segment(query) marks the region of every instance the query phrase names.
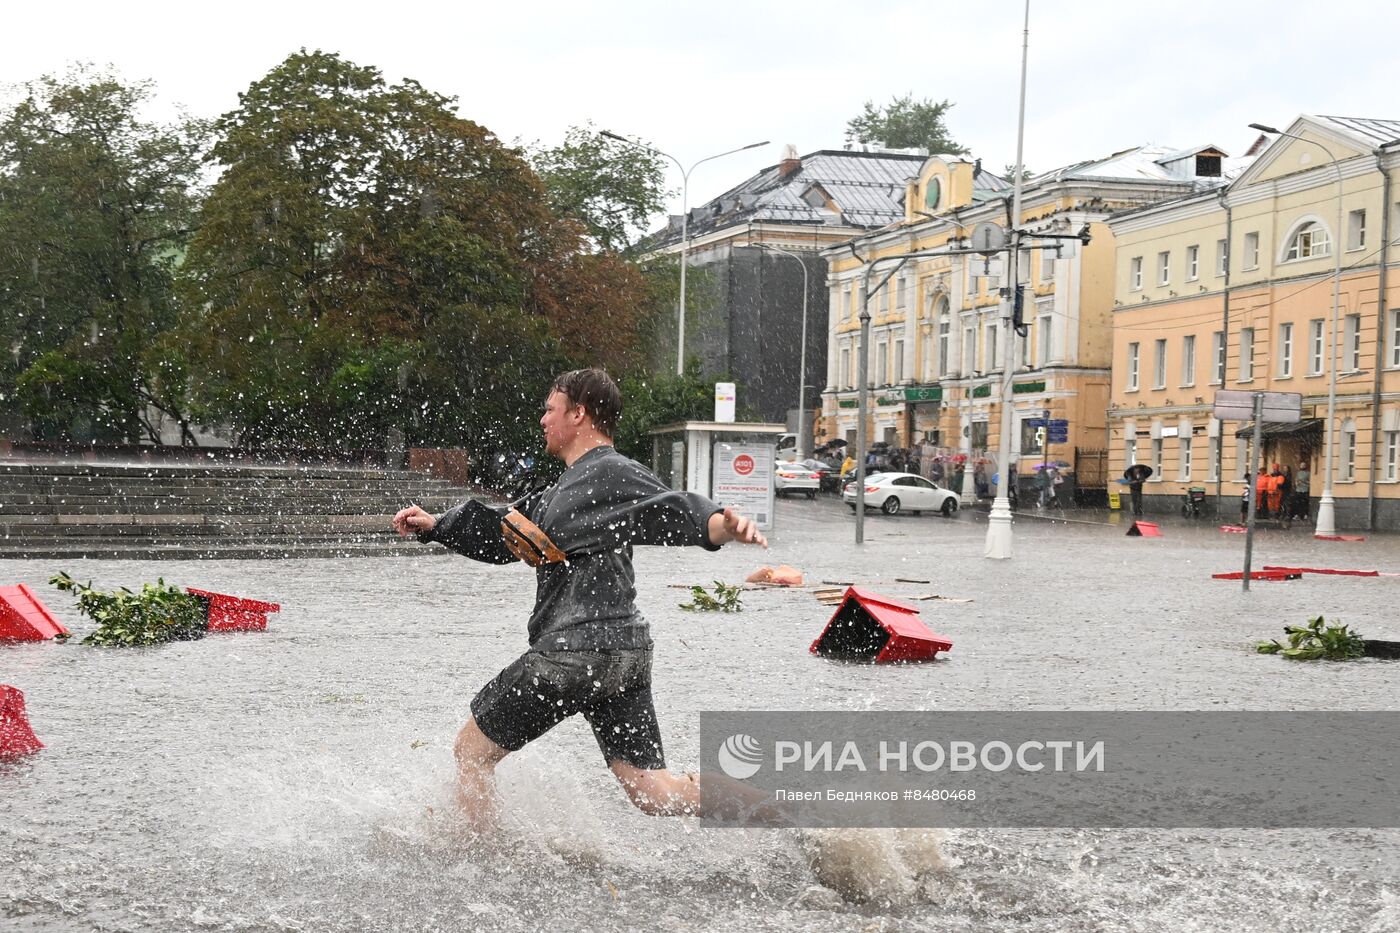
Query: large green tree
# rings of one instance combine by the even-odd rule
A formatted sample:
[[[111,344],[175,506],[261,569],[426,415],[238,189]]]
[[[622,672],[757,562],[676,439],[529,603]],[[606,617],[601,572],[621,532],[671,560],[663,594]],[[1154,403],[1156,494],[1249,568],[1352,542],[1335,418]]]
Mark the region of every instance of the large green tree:
[[[924,147],[930,154],[962,155],[969,151],[952,140],[945,123],[946,112],[953,106],[951,102],[928,99],[916,100],[909,94],[893,97],[889,103],[879,106],[867,100],[861,113],[847,122],[846,141],[852,144],[878,144],[890,148]]]
[[[571,127],[560,144],[552,147],[534,146],[530,159],[546,187],[551,207],[558,216],[571,218],[583,224],[587,237],[599,251],[630,254],[658,214],[664,211],[666,195],[664,165],[660,156],[643,148],[603,136],[592,124]]]
[[[553,212],[545,186],[521,155],[480,126],[453,113],[453,101],[409,81],[389,85],[377,71],[329,53],[300,51],[240,94],[240,107],[218,120],[212,156],[223,170],[205,206],[203,226],[191,244],[184,281],[193,305],[204,310],[188,325],[194,362],[206,375],[197,395],[210,416],[230,421],[253,444],[380,445],[389,427],[404,428],[411,443],[464,443],[479,452],[528,446],[536,438],[539,397],[558,368],[603,359],[623,366],[636,341],[636,297],[645,287],[635,270],[612,254],[593,254],[578,222]]]
[[[185,440],[192,441],[184,405],[184,371],[161,337],[176,321],[172,273],[196,220],[203,124],[189,120],[170,125],[150,123],[139,115],[153,96],[149,83],[124,81],[110,73],[80,69],[63,78],[45,76],[23,87],[17,102],[0,114],[0,348],[0,409],[27,414],[41,439],[125,441],[160,438],[154,411],[162,411],[182,425]]]

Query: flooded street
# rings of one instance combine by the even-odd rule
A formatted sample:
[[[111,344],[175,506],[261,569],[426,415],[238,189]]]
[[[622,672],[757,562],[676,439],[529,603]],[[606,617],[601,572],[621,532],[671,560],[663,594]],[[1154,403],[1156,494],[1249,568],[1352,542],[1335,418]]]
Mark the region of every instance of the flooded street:
[[[0,584],[27,582],[78,637],[94,627],[46,579],[61,569],[105,589],[156,580],[281,602],[268,631],[127,651],[41,643],[0,648],[0,681],[23,689],[43,753],[0,769],[0,915],[7,930],[196,930],[560,929],[759,930],[1400,930],[1400,830],[953,830],[942,847],[952,866],[897,903],[849,904],[816,884],[795,831],[703,830],[695,820],[655,820],[635,812],[613,780],[584,721],[572,719],[500,766],[508,828],[490,850],[466,841],[450,810],[451,744],[476,689],[523,650],[534,585],[531,568],[427,557],[383,560],[0,562]],[[767,555],[752,549],[638,551],[638,601],[656,640],[655,699],[672,768],[697,765],[697,716],[703,710],[1395,710],[1397,667],[1382,662],[1294,663],[1253,653],[1252,644],[1317,614],[1340,618],[1368,637],[1400,639],[1400,578],[1306,577],[1298,582],[1256,583],[1250,594],[1209,574],[1239,569],[1244,541],[1204,519],[1198,527],[1164,524],[1164,539],[1125,539],[1122,528],[1017,519],[1014,561],[983,560],[984,515],[870,517],[863,549],[853,547],[850,515],[837,501],[782,502]],[[904,598],[934,593],[973,602],[920,602],[925,622],[955,643],[947,658],[922,666],[865,667],[819,661],[806,650],[831,613],[806,590],[745,591],[741,614],[694,614],[678,609],[688,592],[667,585],[738,581],[763,562],[803,568],[810,584],[853,581]],[[1259,534],[1255,563],[1400,571],[1400,539],[1382,536],[1358,543],[1319,543],[1300,530]]]

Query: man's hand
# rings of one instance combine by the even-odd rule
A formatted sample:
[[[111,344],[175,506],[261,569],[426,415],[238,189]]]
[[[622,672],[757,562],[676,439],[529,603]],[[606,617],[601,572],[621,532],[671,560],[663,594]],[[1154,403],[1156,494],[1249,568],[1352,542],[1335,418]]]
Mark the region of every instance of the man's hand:
[[[436,525],[436,518],[416,505],[401,510],[393,517],[392,524],[393,529],[402,536],[429,531]]]
[[[710,517],[707,530],[712,543],[721,545],[733,541],[749,544],[757,544],[766,548],[768,544],[766,538],[751,519],[738,513],[731,508],[725,508],[722,513],[715,513]]]

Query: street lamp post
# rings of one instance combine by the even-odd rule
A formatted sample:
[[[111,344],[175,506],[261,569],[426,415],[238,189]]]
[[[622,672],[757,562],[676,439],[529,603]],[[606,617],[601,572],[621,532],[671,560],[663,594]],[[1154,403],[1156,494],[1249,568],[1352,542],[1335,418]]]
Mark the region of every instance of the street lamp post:
[[[682,220],[680,258],[680,281],[677,365],[677,375],[684,374],[684,342],[686,303],[686,257],[688,245],[688,183],[691,172],[702,163],[728,155],[766,145],[769,141],[757,142],[699,159],[687,170],[676,157],[654,147],[620,135],[604,129],[600,134],[607,138],[629,144],[669,159],[675,164],[682,175]]]
[[[759,242],[756,246],[782,254],[798,262],[803,275],[802,314],[799,363],[799,387],[797,433],[794,451],[794,460],[800,463],[803,458],[803,430],[805,423],[805,363],[807,344],[808,302],[808,272],[805,262],[797,254],[782,248]]]
[[[1323,150],[1331,160],[1336,173],[1337,199],[1337,220],[1331,248],[1334,258],[1333,297],[1327,415],[1324,440],[1325,454],[1324,485],[1314,531],[1315,537],[1331,537],[1336,535],[1335,502],[1333,491],[1336,401],[1339,360],[1340,291],[1343,208],[1343,178],[1340,163],[1330,149],[1321,143],[1295,134],[1286,133],[1267,125],[1252,122],[1248,127],[1270,134],[1314,145]]]

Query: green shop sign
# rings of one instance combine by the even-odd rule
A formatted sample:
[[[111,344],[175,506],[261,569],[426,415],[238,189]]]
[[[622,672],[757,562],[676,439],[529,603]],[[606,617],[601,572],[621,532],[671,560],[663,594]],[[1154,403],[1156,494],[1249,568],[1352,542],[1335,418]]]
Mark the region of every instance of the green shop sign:
[[[985,398],[990,397],[992,388],[990,384],[974,387],[970,393],[970,398]]]
[[[1046,391],[1046,382],[1042,380],[1033,382],[1017,383],[1013,383],[1013,394],[1037,393]]]
[[[903,404],[905,400],[902,396],[884,396],[876,398],[876,406],[883,406]]]
[[[838,407],[845,409],[858,407],[858,400],[854,399],[838,400]]]
[[[904,388],[904,400],[912,402],[929,401],[941,401],[943,397],[943,391],[941,386],[921,386]]]

